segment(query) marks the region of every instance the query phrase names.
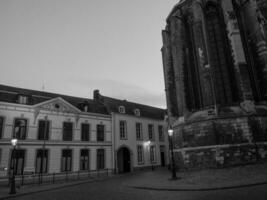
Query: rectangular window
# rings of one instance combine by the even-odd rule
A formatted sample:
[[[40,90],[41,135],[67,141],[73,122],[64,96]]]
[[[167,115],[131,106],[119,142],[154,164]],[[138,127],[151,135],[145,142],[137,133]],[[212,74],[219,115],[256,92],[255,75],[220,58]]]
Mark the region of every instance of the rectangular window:
[[[11,164],[10,169],[13,170],[15,175],[19,175],[23,174],[24,167],[25,155],[25,150],[23,150],[19,149],[21,150],[14,149],[16,150],[12,150],[11,157]]]
[[[127,121],[119,121],[120,133],[120,139],[127,139],[127,133],[126,130],[127,132],[126,122]]]
[[[63,122],[63,140],[66,141],[72,141],[73,123],[71,122]]]
[[[164,135],[163,126],[161,125],[158,126],[159,139],[160,141],[164,141]]]
[[[105,167],[105,154],[104,149],[97,149],[97,169],[104,169]]]
[[[27,124],[27,120],[25,119],[15,119],[14,130],[13,134],[13,138],[21,139],[25,140],[23,139],[26,139]]]
[[[49,123],[50,125],[49,121],[45,120],[39,120],[38,125],[38,140],[48,140],[49,136],[49,127],[50,129]]]
[[[2,138],[4,129],[4,118],[2,117],[0,117],[0,140]]]
[[[44,149],[39,149],[37,150],[36,161],[36,173],[47,173],[48,161],[48,150]]]
[[[136,123],[136,139],[138,140],[142,140],[142,124],[140,123]]]
[[[87,149],[81,149],[80,158],[80,170],[89,170],[89,150]]]
[[[72,165],[72,150],[68,149],[63,149],[62,152],[62,166],[61,171],[63,172],[67,171],[71,171]]]
[[[104,141],[104,125],[98,124],[97,127],[97,141]]]
[[[149,124],[148,127],[148,135],[150,140],[153,140],[154,138],[154,128],[152,124]]]
[[[151,162],[155,162],[156,161],[155,156],[155,152],[156,154],[155,150],[155,146],[151,146],[150,149],[150,160]]]
[[[137,154],[138,164],[142,164],[144,161],[144,153],[143,146],[142,145],[138,145],[137,148]]]
[[[84,141],[89,141],[90,139],[90,125],[88,124],[83,123],[82,125],[81,123],[81,140]]]

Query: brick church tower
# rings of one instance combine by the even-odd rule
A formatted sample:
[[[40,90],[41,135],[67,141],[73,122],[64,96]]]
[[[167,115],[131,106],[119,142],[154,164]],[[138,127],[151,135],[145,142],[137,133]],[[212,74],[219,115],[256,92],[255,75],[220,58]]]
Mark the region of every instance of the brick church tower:
[[[258,161],[267,158],[267,23],[267,0],[182,0],[174,6],[168,17],[166,28],[162,32],[163,42],[162,53],[169,124],[174,130],[175,158],[179,167],[187,168],[224,166]]]

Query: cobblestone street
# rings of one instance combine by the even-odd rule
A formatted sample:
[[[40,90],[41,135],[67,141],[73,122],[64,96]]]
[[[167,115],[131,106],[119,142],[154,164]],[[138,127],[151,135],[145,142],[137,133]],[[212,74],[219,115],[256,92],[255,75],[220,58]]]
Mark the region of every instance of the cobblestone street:
[[[118,200],[134,200],[151,199],[155,200],[160,199],[168,200],[168,199],[191,200],[204,200],[208,199],[229,200],[233,199],[238,200],[249,199],[266,200],[267,196],[266,185],[257,186],[253,187],[248,187],[236,189],[221,190],[213,191],[197,191],[193,192],[189,191],[188,192],[182,191],[163,191],[149,190],[135,189],[122,185],[123,182],[126,177],[115,178],[115,179],[92,183],[85,184],[52,191],[45,192],[12,198],[13,199],[18,199],[23,200],[34,199],[43,200],[41,199],[50,200],[63,200],[75,199],[84,200],[88,199],[93,200],[111,199]]]
[[[229,200],[233,199],[236,200],[250,199],[265,200],[267,199],[267,187],[266,164],[261,164],[257,165],[254,165],[224,169],[210,170],[205,170],[198,172],[180,172],[179,175],[180,179],[173,181],[169,180],[170,176],[170,172],[165,169],[157,169],[154,171],[146,171],[120,175],[105,179],[84,183],[80,183],[59,188],[48,187],[46,191],[42,192],[31,192],[12,198],[9,196],[5,197],[9,199],[18,199],[22,200],[33,199],[45,199],[49,200],[70,199],[77,199],[81,200],[85,199],[96,200],[107,199],[122,200],[151,199],[155,200],[160,199],[168,200],[168,199],[191,200],[204,200],[208,199]],[[18,194],[27,189],[22,187]]]

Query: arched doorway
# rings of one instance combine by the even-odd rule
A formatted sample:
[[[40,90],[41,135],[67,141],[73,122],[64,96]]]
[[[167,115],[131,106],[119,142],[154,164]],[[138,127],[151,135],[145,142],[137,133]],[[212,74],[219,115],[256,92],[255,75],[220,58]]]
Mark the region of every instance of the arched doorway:
[[[131,168],[131,161],[130,152],[128,148],[126,147],[121,147],[117,152],[117,163],[118,171],[119,173],[123,173],[130,172]]]

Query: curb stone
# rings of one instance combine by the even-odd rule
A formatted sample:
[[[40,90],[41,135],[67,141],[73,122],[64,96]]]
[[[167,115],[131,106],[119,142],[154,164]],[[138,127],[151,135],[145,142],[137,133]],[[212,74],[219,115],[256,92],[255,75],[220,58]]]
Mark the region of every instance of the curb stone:
[[[230,186],[215,187],[207,188],[163,188],[155,187],[137,186],[126,186],[129,187],[137,189],[148,190],[166,191],[208,191],[221,190],[234,189],[247,187],[251,187],[260,185],[264,185],[267,184],[267,181],[263,181],[265,182],[261,182],[249,184],[238,185]]]

